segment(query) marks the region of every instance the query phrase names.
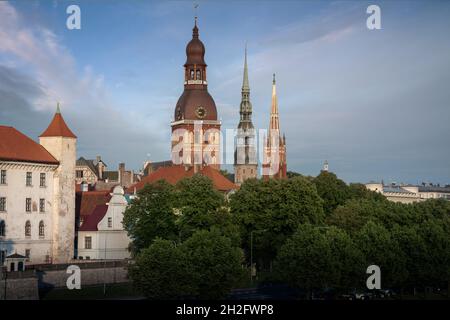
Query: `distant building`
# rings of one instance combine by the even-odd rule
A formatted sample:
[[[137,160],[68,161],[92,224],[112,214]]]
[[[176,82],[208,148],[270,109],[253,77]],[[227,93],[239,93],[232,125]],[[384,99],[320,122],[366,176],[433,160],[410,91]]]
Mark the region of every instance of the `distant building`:
[[[96,204],[93,210],[84,218],[79,227],[77,239],[77,258],[90,260],[107,259],[125,259],[131,257],[128,248],[131,241],[128,237],[127,233],[122,226],[123,216],[128,204],[128,201],[124,194],[124,189],[120,186],[116,186],[110,195],[108,202]],[[108,198],[103,195],[96,195],[95,200],[102,202]]]
[[[411,203],[421,201],[428,199],[443,199],[450,200],[450,186],[443,187],[435,185],[420,185],[420,186],[404,184],[397,184],[393,183],[388,185],[384,185],[384,183],[371,182],[366,184],[366,188],[373,191],[378,192],[384,195],[388,200],[396,202],[407,203]]]
[[[241,93],[240,114],[240,119],[237,131],[235,155],[234,160],[234,180],[237,185],[241,185],[246,179],[257,178],[257,169],[256,138],[256,132],[251,118],[252,114],[252,105],[250,101],[250,89],[248,77],[247,54],[247,49],[245,52],[243,82]]]
[[[152,173],[156,171],[158,168],[163,167],[168,167],[173,165],[172,160],[167,160],[163,161],[157,162],[146,161],[144,164],[142,174],[143,176],[147,176]]]
[[[131,170],[126,170],[125,163],[120,163],[117,171],[107,171],[107,166],[102,160],[100,156],[97,156],[95,160],[91,159],[85,159],[84,157],[80,157],[76,162],[76,178],[75,180],[78,185],[85,183],[89,185],[90,189],[101,190],[111,190],[115,185],[120,185],[126,188],[132,184],[140,180],[140,175],[136,174]]]
[[[265,141],[264,156],[262,168],[262,175],[264,179],[274,178],[277,179],[282,179],[287,177],[286,143],[285,135],[281,136],[277,96],[275,74],[273,74],[272,95],[272,100],[268,136]]]
[[[27,257],[27,264],[58,263],[67,263],[74,257],[75,185],[76,137],[66,124],[62,116],[58,105],[57,110],[48,128],[39,136],[39,144],[14,128],[0,125],[0,261],[2,265],[6,257],[14,254]]]
[[[145,187],[146,184],[154,183],[159,180],[164,180],[170,184],[175,185],[180,180],[187,177],[191,177],[197,173],[207,177],[212,180],[215,189],[227,194],[237,189],[239,187],[229,180],[219,171],[210,166],[205,166],[197,170],[197,169],[193,167],[187,168],[182,165],[173,166],[167,167],[161,167],[154,172],[147,176],[143,177],[141,181],[131,186],[127,189],[127,193],[133,194]]]
[[[105,179],[104,174],[107,167],[105,163],[102,161],[100,156],[97,156],[96,160],[90,160],[83,158],[85,157],[80,157],[76,162],[76,184],[80,184],[83,182],[93,185],[97,183],[97,181]]]

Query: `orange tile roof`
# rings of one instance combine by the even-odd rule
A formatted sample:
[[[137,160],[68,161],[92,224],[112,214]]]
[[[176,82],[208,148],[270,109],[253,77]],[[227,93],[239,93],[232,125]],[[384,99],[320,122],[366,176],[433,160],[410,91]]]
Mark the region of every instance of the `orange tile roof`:
[[[77,138],[74,134],[69,128],[65,122],[60,112],[58,106],[58,109],[54,116],[54,117],[47,129],[39,136],[41,137],[64,137]]]
[[[87,216],[85,221],[82,224],[79,229],[79,231],[98,231],[98,227],[97,227],[99,223],[104,217],[108,209],[108,205],[104,204],[100,205],[97,205],[94,209],[91,214]]]
[[[98,205],[104,205],[110,201],[111,197],[110,192],[100,191],[90,191],[84,192],[78,191],[80,192],[76,192],[76,207],[75,211],[77,217],[82,216],[89,216],[94,210]]]
[[[7,126],[0,126],[0,160],[38,163],[55,164],[59,164],[59,162],[42,146],[33,140],[17,130],[15,128]]]
[[[180,180],[187,177],[191,177],[195,174],[193,168],[186,170],[184,166],[180,165],[172,165],[174,166],[162,167],[158,168],[156,171],[145,177],[139,182],[129,187],[127,190],[129,193],[133,193],[135,189],[137,192],[147,184],[153,183],[159,180],[164,180],[170,184],[174,185]],[[200,169],[198,173],[207,177],[211,179],[213,183],[215,188],[220,191],[228,191],[239,188],[233,183],[221,174],[219,171],[208,166],[206,166]]]

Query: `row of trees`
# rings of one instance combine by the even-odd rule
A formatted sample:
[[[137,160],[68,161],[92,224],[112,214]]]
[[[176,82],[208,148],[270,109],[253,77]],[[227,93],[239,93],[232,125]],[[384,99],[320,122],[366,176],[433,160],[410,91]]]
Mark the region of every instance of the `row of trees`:
[[[390,202],[378,193],[369,191],[361,184],[348,185],[329,172],[322,172],[318,177],[306,177],[291,173],[288,180],[248,180],[228,199],[214,189],[207,177],[197,176],[180,181],[175,187],[162,181],[146,186],[125,213],[124,224],[133,240],[132,250],[137,260],[130,273],[135,283],[151,298],[187,297],[217,298],[225,296],[229,289],[242,283],[243,272],[250,266],[250,250],[259,270],[274,271],[269,273],[268,280],[281,282],[305,289],[331,287],[340,289],[364,286],[367,277],[366,268],[373,263],[381,267],[383,287],[441,286],[450,279],[450,201],[432,200],[408,205]]]

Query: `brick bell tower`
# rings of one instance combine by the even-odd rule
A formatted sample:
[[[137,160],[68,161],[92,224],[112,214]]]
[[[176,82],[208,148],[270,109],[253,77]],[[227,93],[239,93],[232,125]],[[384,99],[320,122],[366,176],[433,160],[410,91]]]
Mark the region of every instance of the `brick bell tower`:
[[[171,149],[173,164],[178,165],[182,164],[188,168],[193,166],[197,169],[208,164],[215,169],[219,170],[221,161],[220,144],[220,131],[221,123],[218,119],[216,106],[214,100],[208,92],[207,87],[206,63],[204,59],[205,51],[205,46],[199,38],[199,30],[197,26],[197,17],[195,17],[195,24],[193,29],[192,40],[187,44],[186,53],[187,59],[184,65],[184,90],[177,103],[175,108],[174,119],[171,124],[172,130]]]

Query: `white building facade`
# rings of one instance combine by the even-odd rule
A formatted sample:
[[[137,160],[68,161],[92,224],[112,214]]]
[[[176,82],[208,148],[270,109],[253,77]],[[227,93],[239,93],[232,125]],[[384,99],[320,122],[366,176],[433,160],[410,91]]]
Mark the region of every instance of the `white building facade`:
[[[41,135],[39,144],[15,129],[11,127],[0,126],[0,264],[4,263],[6,257],[15,254],[27,256],[27,264],[62,263],[68,262],[74,258],[75,185],[74,181],[76,152],[76,137],[66,125],[58,109],[48,129]]]
[[[88,260],[121,259],[125,259],[130,258],[129,245],[131,241],[123,227],[122,223],[125,211],[127,207],[128,203],[123,187],[117,185],[111,194],[111,199],[107,204],[97,206],[80,227],[78,234],[78,248],[77,253],[78,259]]]

